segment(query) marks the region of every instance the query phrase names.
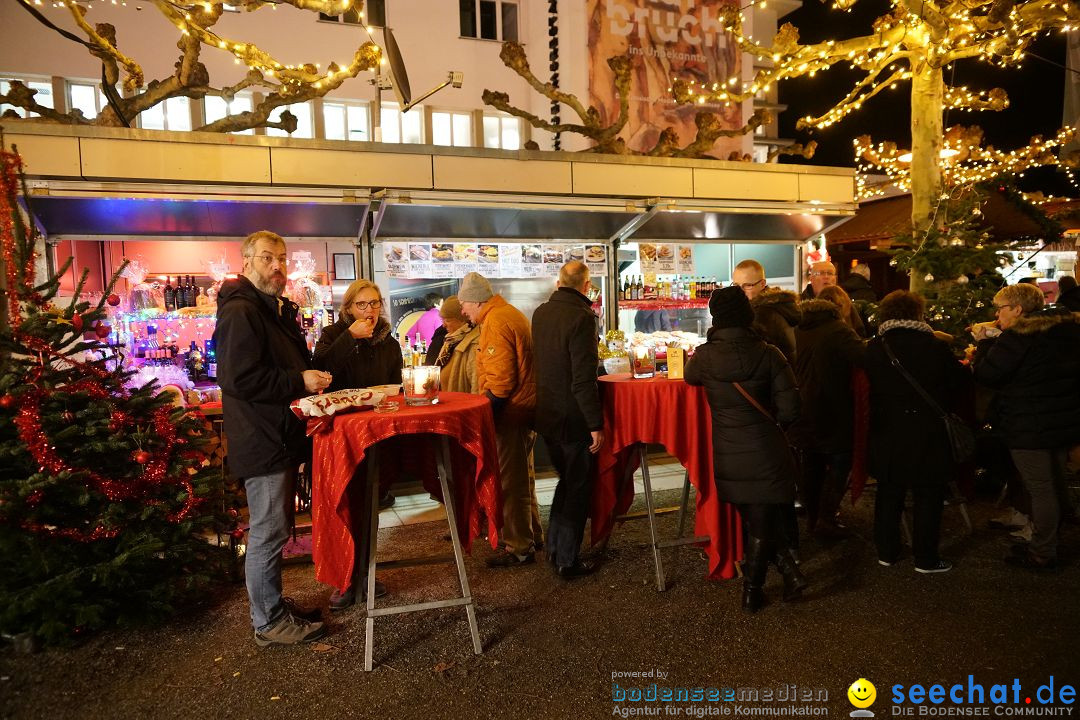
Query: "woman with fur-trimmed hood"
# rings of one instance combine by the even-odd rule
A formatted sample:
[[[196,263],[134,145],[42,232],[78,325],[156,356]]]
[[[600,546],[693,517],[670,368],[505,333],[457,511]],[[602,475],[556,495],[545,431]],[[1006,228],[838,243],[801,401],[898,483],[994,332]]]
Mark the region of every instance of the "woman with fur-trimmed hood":
[[[754,311],[754,322],[752,328],[762,339],[780,349],[790,364],[795,364],[797,350],[796,345],[795,330],[801,319],[801,313],[798,308],[798,296],[793,292],[777,288],[767,287],[750,301]]]
[[[1034,528],[1031,543],[1007,557],[1005,561],[1031,570],[1057,571],[1058,530],[1061,516],[1058,489],[1064,482],[1065,462],[1068,449],[1080,442],[1080,315],[1058,309],[1043,310],[1044,296],[1037,286],[1022,283],[1005,287],[993,297],[997,321],[975,326],[974,333],[979,344],[973,363],[976,381],[997,391],[994,402],[993,420],[1004,438],[1023,481],[1031,496]],[[994,330],[1002,331],[994,338]]]

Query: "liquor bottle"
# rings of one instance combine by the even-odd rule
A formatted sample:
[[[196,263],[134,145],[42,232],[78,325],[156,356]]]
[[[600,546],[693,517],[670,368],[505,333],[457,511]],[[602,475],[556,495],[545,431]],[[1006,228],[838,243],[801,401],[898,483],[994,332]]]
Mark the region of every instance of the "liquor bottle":
[[[399,338],[399,343],[401,351],[403,366],[407,368],[413,366],[413,353],[408,341],[408,336],[404,333],[402,333]]]
[[[194,286],[192,276],[186,276],[185,289],[185,295],[186,307],[192,307],[195,305],[194,298]]]
[[[217,372],[216,351],[213,339],[207,339],[204,344],[204,361],[207,379],[212,381],[216,379]]]
[[[164,296],[165,310],[167,312],[176,310],[176,294],[172,286],[170,281],[167,275],[166,280],[166,285],[163,292]]]
[[[626,277],[624,280],[622,291],[622,300],[632,300],[633,285],[631,276]]]
[[[193,277],[191,277],[191,305],[194,307],[198,305],[198,297],[201,291],[201,289]]]
[[[192,382],[198,382],[203,379],[205,367],[202,353],[195,340],[192,340],[186,358],[186,364],[189,376]]]

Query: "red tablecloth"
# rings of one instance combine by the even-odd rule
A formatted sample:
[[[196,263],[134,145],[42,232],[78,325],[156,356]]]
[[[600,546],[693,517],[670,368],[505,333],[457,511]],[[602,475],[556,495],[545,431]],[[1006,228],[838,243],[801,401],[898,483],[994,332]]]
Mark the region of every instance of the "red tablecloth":
[[[434,460],[437,446],[430,434],[449,436],[453,478],[454,506],[463,547],[470,551],[472,539],[481,534],[481,511],[486,514],[488,536],[493,549],[497,547],[502,518],[498,463],[493,420],[489,402],[483,397],[463,393],[441,392],[439,405],[409,408],[398,395],[399,412],[379,414],[369,410],[334,416],[331,427],[313,436],[313,487],[312,496],[313,555],[317,580],[343,590],[350,584],[355,549],[350,528],[362,519],[353,519],[346,489],[369,447],[394,437],[394,442],[380,446],[380,467],[384,469],[396,467],[399,459],[421,460],[427,471],[422,474],[428,490],[440,494]]]
[[[610,534],[616,515],[625,513],[633,501],[635,492],[629,468],[637,461],[634,446],[638,443],[661,443],[687,470],[696,490],[695,534],[708,537],[709,579],[729,578],[735,576],[735,564],[742,556],[742,541],[738,513],[734,506],[719,500],[713,479],[711,417],[704,389],[687,385],[683,380],[670,380],[665,378],[633,379],[628,373],[601,377],[600,388],[604,411],[605,444],[598,455],[598,477],[593,494],[591,512],[593,544],[600,542]]]

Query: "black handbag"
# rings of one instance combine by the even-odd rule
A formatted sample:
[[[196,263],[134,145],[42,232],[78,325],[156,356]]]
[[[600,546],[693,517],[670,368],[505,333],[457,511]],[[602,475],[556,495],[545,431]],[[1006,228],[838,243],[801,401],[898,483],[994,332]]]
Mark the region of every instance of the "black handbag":
[[[915,379],[902,365],[883,337],[881,342],[892,364],[897,370],[942,419],[950,445],[953,459],[956,463],[962,463],[971,458],[975,451],[975,434],[962,418],[953,413],[945,411],[922,387]]]

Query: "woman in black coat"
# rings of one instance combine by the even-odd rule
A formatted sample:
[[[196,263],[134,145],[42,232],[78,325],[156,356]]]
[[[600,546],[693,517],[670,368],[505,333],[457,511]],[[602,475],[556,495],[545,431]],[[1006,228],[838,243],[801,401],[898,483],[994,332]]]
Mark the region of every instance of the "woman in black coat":
[[[391,335],[389,321],[382,315],[383,301],[379,287],[367,279],[354,281],[345,292],[339,318],[334,324],[324,329],[315,347],[313,362],[315,368],[333,373],[334,378],[329,390],[362,388],[401,383],[402,357],[400,348]]]
[[[763,342],[750,328],[755,315],[741,287],[730,287],[714,291],[709,303],[714,322],[705,344],[699,347],[685,369],[685,382],[704,387],[711,412],[714,477],[720,499],[737,505],[748,530],[742,609],[754,613],[765,604],[763,589],[770,561],[775,562],[784,579],[784,600],[799,598],[807,584],[792,555],[784,531],[783,510],[793,502],[795,467],[786,439],[776,422],[786,425],[795,420],[799,412],[799,397],[793,373],[780,350]],[[761,410],[739,392],[736,383],[761,406]]]
[[[971,391],[972,379],[945,342],[936,338],[930,326],[923,322],[924,302],[919,295],[898,289],[883,298],[878,310],[878,335],[868,343],[865,368],[870,382],[870,472],[877,480],[874,535],[880,565],[890,566],[897,562],[901,552],[900,523],[908,488],[912,491],[914,523],[912,540],[915,569],[921,573],[947,572],[953,566],[939,557],[938,546],[946,484],[952,479],[954,468],[949,440],[941,416],[892,363],[888,350],[934,401],[945,410],[950,410]]]
[[[351,283],[343,297],[339,320],[324,329],[314,350],[313,363],[317,369],[327,370],[334,375],[330,390],[361,388],[401,383],[402,357],[400,348],[391,335],[389,322],[382,314],[384,303],[378,286],[364,278]],[[356,549],[352,585],[344,592],[335,589],[330,599],[330,610],[342,610],[354,605],[357,595],[357,588],[367,576],[368,536],[360,527],[363,523],[357,521],[354,543]],[[353,518],[367,518],[368,493],[363,491],[366,468],[366,461],[358,467],[348,489]],[[380,501],[380,509],[393,504],[394,497],[387,491]],[[386,593],[383,586],[376,582],[376,597]]]

